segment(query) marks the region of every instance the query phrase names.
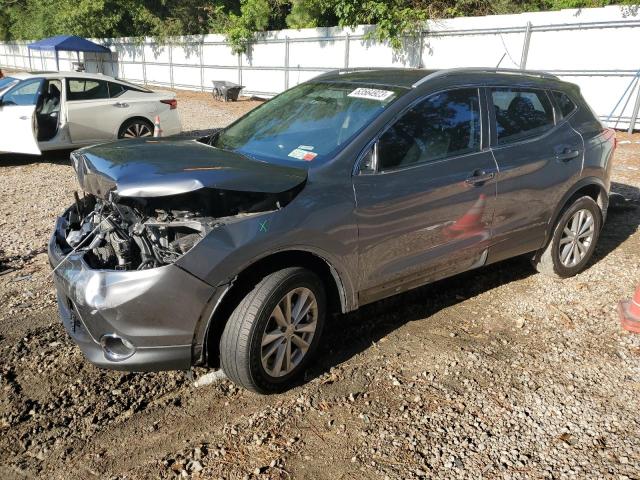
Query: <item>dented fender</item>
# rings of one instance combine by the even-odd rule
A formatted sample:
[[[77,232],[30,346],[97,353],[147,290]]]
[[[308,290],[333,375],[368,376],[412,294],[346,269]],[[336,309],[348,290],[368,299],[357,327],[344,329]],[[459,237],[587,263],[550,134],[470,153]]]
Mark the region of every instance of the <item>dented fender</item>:
[[[356,289],[350,272],[357,271],[357,225],[352,219],[353,198],[346,195],[335,195],[335,202],[323,206],[311,205],[297,197],[283,209],[230,219],[210,232],[186,254],[176,261],[177,265],[213,286],[225,285],[253,264],[273,254],[289,251],[303,251],[311,253],[325,261],[338,278],[340,287],[344,292],[346,312],[357,307]],[[344,222],[340,225],[335,219],[343,217]]]

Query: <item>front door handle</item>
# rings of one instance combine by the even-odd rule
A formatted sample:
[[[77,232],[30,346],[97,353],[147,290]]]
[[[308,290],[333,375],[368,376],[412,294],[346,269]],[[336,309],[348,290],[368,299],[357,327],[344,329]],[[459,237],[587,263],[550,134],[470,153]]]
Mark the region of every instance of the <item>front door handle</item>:
[[[573,150],[569,148],[565,148],[561,153],[556,154],[556,159],[560,161],[567,162],[573,159],[578,157],[580,153],[578,150]]]
[[[487,172],[483,170],[477,170],[472,173],[472,175],[465,180],[465,183],[471,186],[480,186],[490,180],[494,178],[495,174],[494,172]]]

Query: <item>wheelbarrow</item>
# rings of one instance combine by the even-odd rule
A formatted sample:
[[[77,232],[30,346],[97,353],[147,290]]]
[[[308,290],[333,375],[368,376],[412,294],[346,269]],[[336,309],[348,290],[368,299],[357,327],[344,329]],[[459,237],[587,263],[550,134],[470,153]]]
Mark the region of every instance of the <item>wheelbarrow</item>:
[[[240,91],[245,87],[228,81],[220,81],[212,80],[213,86],[212,94],[215,99],[221,101],[237,101]]]

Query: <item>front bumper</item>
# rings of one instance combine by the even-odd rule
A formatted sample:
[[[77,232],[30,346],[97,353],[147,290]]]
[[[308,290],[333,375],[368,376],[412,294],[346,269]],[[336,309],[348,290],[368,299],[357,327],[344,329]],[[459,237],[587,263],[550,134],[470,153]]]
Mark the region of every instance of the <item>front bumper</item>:
[[[60,242],[64,242],[64,227],[66,220],[62,217],[57,220],[55,230],[48,244],[49,261],[55,270],[53,276],[57,292],[59,313],[65,328],[74,341],[78,344],[89,361],[100,367],[130,371],[149,371],[187,369],[192,365],[194,333],[208,314],[207,305],[215,292],[214,288],[174,265],[138,271],[95,270],[90,268],[83,259],[81,253],[71,254],[65,261]],[[103,338],[122,338],[131,348],[127,354],[116,358],[100,343]]]

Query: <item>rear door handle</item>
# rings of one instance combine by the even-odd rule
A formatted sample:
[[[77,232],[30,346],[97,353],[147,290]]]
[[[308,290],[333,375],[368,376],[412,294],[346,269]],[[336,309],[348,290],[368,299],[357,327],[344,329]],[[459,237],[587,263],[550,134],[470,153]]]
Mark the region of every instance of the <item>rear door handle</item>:
[[[125,108],[129,107],[129,104],[125,103],[118,102],[112,105],[119,108]]]
[[[486,172],[482,170],[478,170],[473,172],[473,174],[465,180],[465,183],[471,186],[480,186],[490,180],[494,178],[495,174],[494,172]]]
[[[560,161],[566,162],[578,157],[580,153],[578,150],[565,149],[562,153],[560,153],[556,154],[556,159]]]

